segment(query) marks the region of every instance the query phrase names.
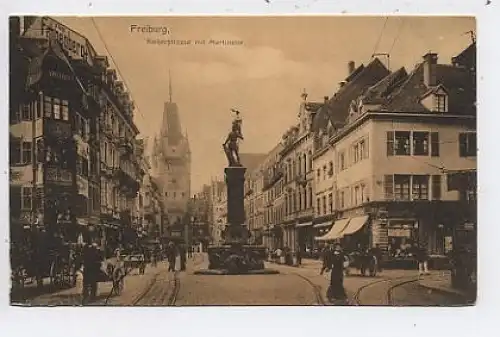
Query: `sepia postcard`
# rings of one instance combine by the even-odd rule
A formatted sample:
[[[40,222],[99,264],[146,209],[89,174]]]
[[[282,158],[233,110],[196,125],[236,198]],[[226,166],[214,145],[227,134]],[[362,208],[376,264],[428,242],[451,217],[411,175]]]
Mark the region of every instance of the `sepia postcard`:
[[[15,16],[9,17],[9,63],[10,225],[11,305],[38,306],[198,306],[217,305],[460,306],[476,304],[477,256],[476,21],[473,17],[428,16],[167,16],[159,17]]]

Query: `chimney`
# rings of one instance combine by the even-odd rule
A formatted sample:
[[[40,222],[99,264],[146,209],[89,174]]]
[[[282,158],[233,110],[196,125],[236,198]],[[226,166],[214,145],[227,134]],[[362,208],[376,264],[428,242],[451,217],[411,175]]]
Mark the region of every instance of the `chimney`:
[[[328,96],[324,96],[324,104],[327,104],[329,99],[329,97]]]
[[[347,81],[342,81],[340,82],[339,83],[339,88],[341,88],[345,86],[346,82]]]
[[[353,61],[349,61],[348,64],[348,76],[352,74],[354,72],[355,68],[355,62]]]
[[[436,69],[435,65],[437,64],[438,56],[436,53],[432,53],[430,52],[423,56],[424,62],[424,84],[428,87],[432,87],[436,85]]]

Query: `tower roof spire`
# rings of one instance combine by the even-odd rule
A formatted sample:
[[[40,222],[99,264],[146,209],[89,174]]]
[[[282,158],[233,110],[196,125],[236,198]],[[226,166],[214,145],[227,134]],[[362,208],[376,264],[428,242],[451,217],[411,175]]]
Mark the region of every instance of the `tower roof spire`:
[[[171,76],[171,72],[169,68],[169,101],[171,104],[172,100],[172,91]]]

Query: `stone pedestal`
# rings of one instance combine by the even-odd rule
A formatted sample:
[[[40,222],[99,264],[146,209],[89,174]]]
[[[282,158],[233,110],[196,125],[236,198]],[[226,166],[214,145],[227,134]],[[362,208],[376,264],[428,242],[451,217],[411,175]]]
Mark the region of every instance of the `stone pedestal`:
[[[225,170],[225,180],[227,187],[227,223],[224,234],[224,245],[212,247],[208,247],[209,263],[209,269],[205,270],[199,270],[194,274],[209,275],[240,274],[277,274],[277,271],[265,269],[263,264],[266,258],[265,247],[247,245],[250,235],[245,223],[244,194],[244,185],[246,168],[242,167],[227,167]]]

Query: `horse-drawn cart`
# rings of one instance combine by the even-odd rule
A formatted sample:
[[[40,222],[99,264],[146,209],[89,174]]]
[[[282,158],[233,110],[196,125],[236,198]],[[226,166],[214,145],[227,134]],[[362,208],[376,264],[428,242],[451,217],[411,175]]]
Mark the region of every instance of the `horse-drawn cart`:
[[[144,274],[145,273],[146,261],[144,254],[131,254],[129,255],[122,255],[122,259],[124,263],[124,269],[128,272],[133,269],[138,268],[140,274]]]

